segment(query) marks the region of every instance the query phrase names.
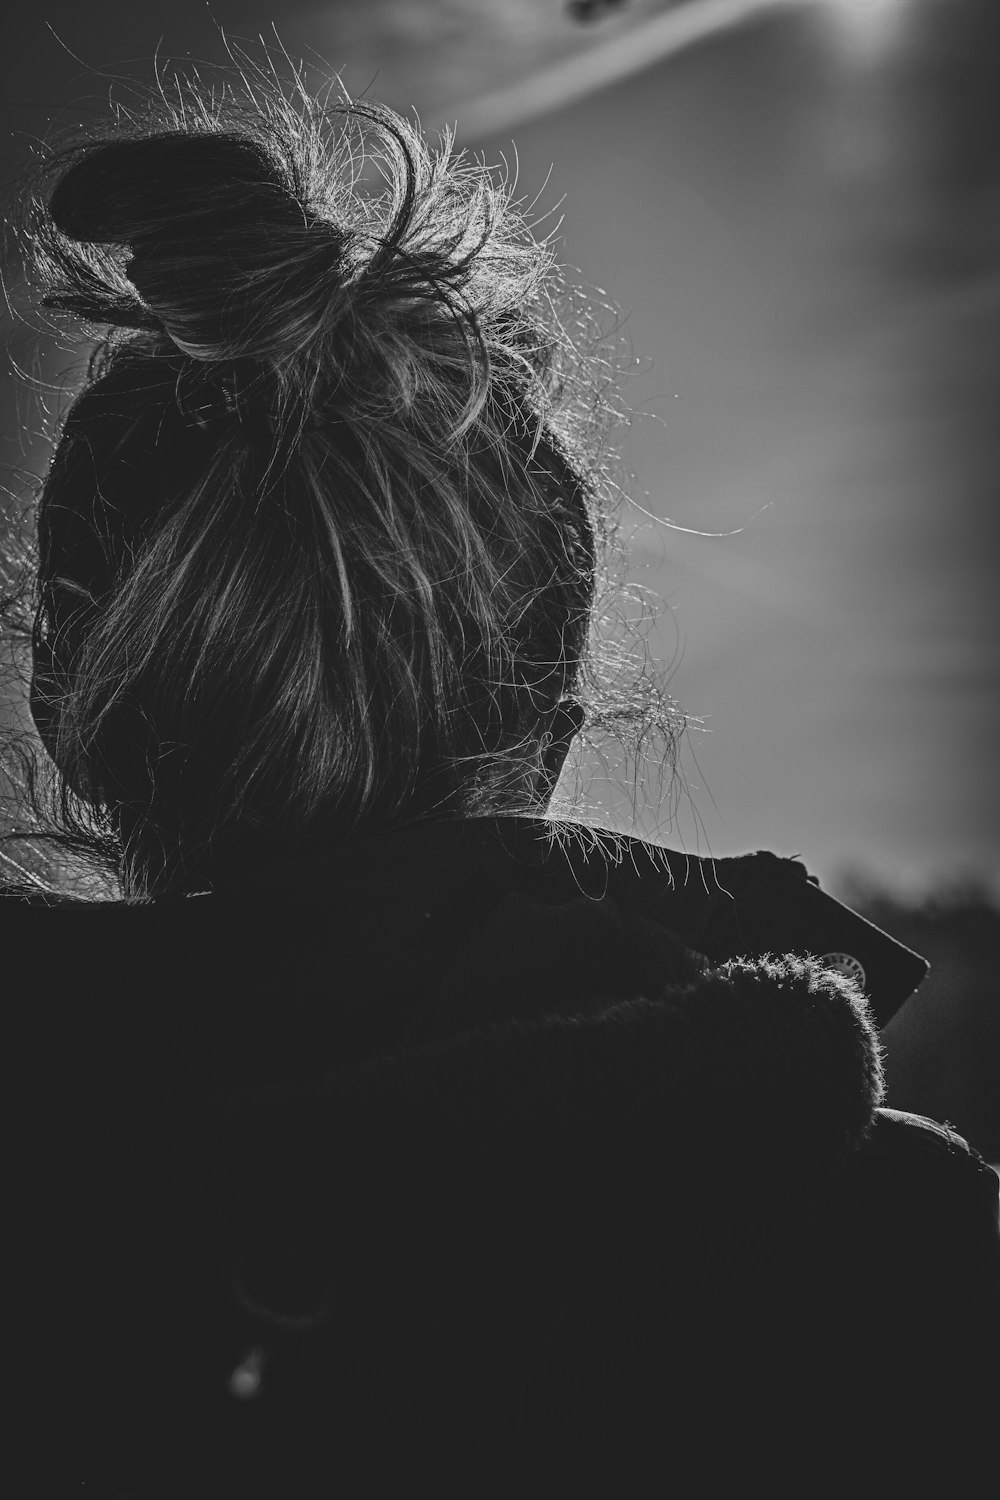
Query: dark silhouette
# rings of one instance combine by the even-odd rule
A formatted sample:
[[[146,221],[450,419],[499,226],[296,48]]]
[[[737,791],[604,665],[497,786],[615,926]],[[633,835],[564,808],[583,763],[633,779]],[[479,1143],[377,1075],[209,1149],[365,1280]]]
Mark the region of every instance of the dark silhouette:
[[[606,623],[613,592],[614,493],[599,459],[603,376],[549,263],[485,168],[437,153],[389,110],[264,87],[242,97],[189,89],[170,111],[53,153],[19,202],[27,282],[41,306],[102,336],[41,485],[21,591],[7,601],[10,642],[22,648],[36,738],[9,741],[24,822],[5,839],[12,873],[0,907],[14,1103],[14,1313],[7,1326],[39,1493],[115,1497],[279,1497],[406,1492],[635,1494],[642,1479],[708,1495],[758,1481],[802,1495],[844,1473],[900,1481],[912,1465],[973,1463],[1000,1326],[997,1178],[946,1125],[886,1108],[876,1015],[864,992],[884,954],[900,956],[903,1001],[924,967],[881,933],[843,952],[858,919],[807,940],[787,913],[829,911],[799,862],[764,853],[705,864],[553,814],[552,800],[574,736],[605,732],[668,757],[682,721],[651,670],[634,672]],[[112,883],[111,900],[66,892],[31,866],[32,847]]]

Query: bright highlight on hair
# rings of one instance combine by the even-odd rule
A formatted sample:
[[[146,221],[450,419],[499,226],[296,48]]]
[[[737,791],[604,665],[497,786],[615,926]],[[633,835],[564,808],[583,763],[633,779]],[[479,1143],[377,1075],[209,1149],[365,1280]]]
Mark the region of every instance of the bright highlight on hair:
[[[260,72],[252,84],[211,93],[195,80],[106,136],[49,153],[23,198],[20,242],[37,300],[98,337],[87,380],[67,412],[37,506],[37,554],[31,615],[32,715],[59,775],[55,832],[74,847],[111,857],[130,901],[201,888],[244,860],[349,838],[414,817],[546,811],[536,788],[540,726],[559,702],[577,702],[590,725],[664,731],[669,748],[678,719],[670,702],[623,676],[621,649],[593,650],[612,522],[599,448],[603,368],[559,308],[569,303],[548,245],[533,238],[497,174],[455,152],[447,135],[434,150],[408,121],[375,103],[311,96],[297,77],[283,87]]]

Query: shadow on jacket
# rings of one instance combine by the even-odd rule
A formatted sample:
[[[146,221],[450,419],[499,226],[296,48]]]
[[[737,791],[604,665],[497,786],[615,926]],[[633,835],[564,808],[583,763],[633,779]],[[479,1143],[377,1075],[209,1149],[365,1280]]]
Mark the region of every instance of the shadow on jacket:
[[[838,1472],[855,1487],[926,1479],[936,1461],[948,1464],[956,1495],[987,1431],[1000,1350],[1000,1246],[996,1176],[948,1126],[883,1108],[878,1037],[864,996],[852,981],[807,956],[788,953],[716,963],[692,945],[689,910],[655,850],[635,840],[554,843],[538,824],[502,819],[411,827],[201,896],[130,909],[9,896],[0,901],[16,1108],[17,1360],[22,1359],[39,1494],[146,1500],[192,1496],[289,1500],[434,1487],[462,1494],[650,1493],[711,1494],[762,1481],[793,1494],[822,1494]]]

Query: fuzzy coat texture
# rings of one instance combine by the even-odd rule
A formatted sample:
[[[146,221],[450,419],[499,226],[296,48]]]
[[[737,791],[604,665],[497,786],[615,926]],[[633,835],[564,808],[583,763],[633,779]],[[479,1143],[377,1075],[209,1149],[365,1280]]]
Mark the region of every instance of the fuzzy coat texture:
[[[883,1108],[879,1040],[864,997],[851,980],[794,953],[714,964],[693,945],[690,911],[649,844],[591,833],[564,847],[523,819],[414,825],[195,897],[139,908],[0,898],[17,1187],[14,1357],[24,1367],[25,1420],[39,1496],[108,1500],[299,1500],[355,1494],[721,1494],[745,1487],[819,1495],[839,1464],[849,1476],[927,1472],[933,1451],[971,1479],[1000,1347],[1000,1245],[996,1177],[949,1127]]]

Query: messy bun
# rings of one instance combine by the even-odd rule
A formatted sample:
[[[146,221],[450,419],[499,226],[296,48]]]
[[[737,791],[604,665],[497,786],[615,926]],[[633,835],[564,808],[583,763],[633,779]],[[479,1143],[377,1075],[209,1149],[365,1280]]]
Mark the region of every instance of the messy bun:
[[[420,815],[543,810],[533,789],[540,722],[560,700],[587,706],[588,654],[606,525],[599,471],[584,439],[594,412],[580,354],[554,314],[552,257],[527,232],[492,173],[443,147],[435,153],[408,122],[374,103],[325,104],[271,90],[229,106],[176,109],[168,119],[53,155],[26,200],[21,239],[30,281],[43,308],[85,323],[99,338],[86,381],[67,413],[37,505],[37,584],[31,625],[33,718],[60,775],[60,823],[72,838],[114,851],[125,899],[138,900],[205,887],[235,858],[337,839]]]
[[[101,284],[75,288],[77,266],[64,260],[69,289],[50,294],[45,302],[95,321],[165,332],[182,352],[203,362],[247,357],[265,360],[288,357],[315,326],[321,298],[339,285],[345,238],[332,223],[317,220],[303,204],[303,187],[257,141],[221,132],[112,141],[90,148],[58,181],[49,203],[50,224],[65,241],[129,248],[121,268],[128,282],[111,300]]]

